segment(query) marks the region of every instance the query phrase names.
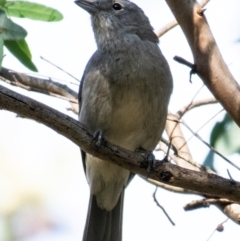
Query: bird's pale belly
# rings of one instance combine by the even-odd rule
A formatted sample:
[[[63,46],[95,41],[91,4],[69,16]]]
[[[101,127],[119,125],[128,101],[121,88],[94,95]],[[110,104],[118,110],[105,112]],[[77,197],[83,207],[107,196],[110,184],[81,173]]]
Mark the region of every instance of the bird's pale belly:
[[[157,144],[161,136],[162,131],[163,127],[160,126],[164,113],[160,113],[158,106],[160,105],[160,101],[152,100],[152,103],[145,104],[143,99],[138,99],[127,96],[118,102],[117,108],[114,109],[109,106],[108,114],[110,118],[105,118],[100,121],[103,123],[103,135],[111,142],[117,145],[121,146],[125,148],[133,151],[140,147],[147,149],[153,149]],[[144,108],[144,106],[150,106],[153,108]],[[152,128],[156,126],[157,128]]]

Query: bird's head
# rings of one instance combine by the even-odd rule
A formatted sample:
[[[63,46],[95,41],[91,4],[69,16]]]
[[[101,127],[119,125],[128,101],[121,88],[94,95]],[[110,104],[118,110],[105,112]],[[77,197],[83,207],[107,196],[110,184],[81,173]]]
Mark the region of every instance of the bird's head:
[[[76,0],[75,3],[90,14],[92,19],[92,25],[96,40],[98,45],[103,43],[105,41],[109,44],[114,41],[116,41],[128,36],[137,37],[142,40],[146,40],[150,41],[154,43],[158,43],[158,38],[154,32],[152,27],[148,19],[142,10],[135,4],[127,0],[96,0],[92,1],[82,0]]]

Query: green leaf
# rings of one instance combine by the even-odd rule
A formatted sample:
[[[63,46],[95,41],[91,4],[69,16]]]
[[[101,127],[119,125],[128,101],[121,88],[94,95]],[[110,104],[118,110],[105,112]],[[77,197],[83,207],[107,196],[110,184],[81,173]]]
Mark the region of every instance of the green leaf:
[[[17,40],[24,39],[27,35],[27,31],[23,28],[15,23],[10,19],[7,17],[4,11],[0,10],[0,38],[3,40]]]
[[[7,49],[25,66],[31,70],[36,72],[38,71],[31,59],[31,53],[25,40],[19,40],[17,41],[4,41],[4,44]]]
[[[214,152],[210,150],[208,153],[208,154],[205,159],[203,163],[203,166],[207,167],[216,172],[215,168],[214,167]]]
[[[213,129],[211,134],[210,141],[211,145],[214,147],[223,154],[225,155],[229,155],[237,152],[240,153],[240,137],[239,139],[240,134],[240,130],[239,128],[227,113],[224,118],[221,122],[216,123],[216,124]]]
[[[28,58],[32,59],[32,55],[27,43],[25,39],[17,41],[16,42],[18,45],[27,56]]]
[[[2,7],[6,4],[6,0],[0,0],[0,6],[2,6]]]
[[[210,140],[210,145],[214,147],[216,147],[216,143],[218,139],[222,137],[223,133],[230,122],[231,120],[230,116],[227,113],[224,118],[221,122],[217,122],[213,128],[211,133]]]
[[[4,7],[4,8],[9,16],[24,18],[28,18],[34,20],[46,21],[48,22],[59,21],[63,19],[63,16],[59,11],[49,7],[36,3],[24,1],[7,1],[7,2]]]

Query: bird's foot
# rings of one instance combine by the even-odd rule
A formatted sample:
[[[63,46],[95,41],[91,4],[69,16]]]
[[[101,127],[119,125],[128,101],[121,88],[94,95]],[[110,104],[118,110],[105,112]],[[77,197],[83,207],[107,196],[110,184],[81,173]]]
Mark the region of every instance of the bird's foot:
[[[143,166],[147,168],[147,176],[149,175],[150,171],[156,167],[156,159],[152,151],[151,150],[147,150],[141,147],[137,149],[136,148],[136,152],[143,153],[145,158],[143,163],[142,164]]]
[[[99,130],[95,132],[93,136],[93,140],[97,141],[96,142],[96,146],[99,147],[104,144],[105,141],[102,131]]]
[[[155,168],[156,166],[156,160],[155,155],[151,152],[153,151],[146,151],[145,154],[145,158],[148,164],[147,167],[147,173],[149,174],[151,170]]]

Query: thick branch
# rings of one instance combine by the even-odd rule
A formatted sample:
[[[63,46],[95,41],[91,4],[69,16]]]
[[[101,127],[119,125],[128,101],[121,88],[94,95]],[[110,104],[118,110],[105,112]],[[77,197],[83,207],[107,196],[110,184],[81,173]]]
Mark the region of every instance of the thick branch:
[[[185,0],[181,1],[167,0],[166,1],[182,29],[187,39],[192,51],[194,59],[194,63],[197,68],[197,73],[215,97],[223,106],[237,124],[240,126],[240,88],[228,68],[224,61],[213,36],[209,27],[203,11],[200,5],[194,0]]]
[[[201,193],[226,198],[240,203],[240,183],[234,183],[229,180],[213,174],[203,173],[182,168],[167,162],[157,162],[156,168],[149,173],[147,173],[147,163],[145,163],[144,155],[129,151],[107,142],[100,147],[97,147],[95,141],[93,141],[92,135],[77,121],[45,105],[0,86],[0,108],[6,110],[12,111],[37,121],[48,126],[60,134],[63,135],[78,145],[85,151],[93,155],[114,163],[142,176],[148,175],[149,178],[171,185],[186,188],[190,190],[194,190]]]
[[[175,19],[173,20],[164,26],[156,32],[156,33],[159,38],[172,29],[178,25],[178,23]],[[204,0],[203,1],[202,0],[200,4],[203,8],[210,0]]]

